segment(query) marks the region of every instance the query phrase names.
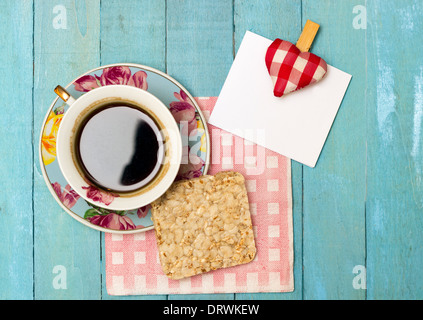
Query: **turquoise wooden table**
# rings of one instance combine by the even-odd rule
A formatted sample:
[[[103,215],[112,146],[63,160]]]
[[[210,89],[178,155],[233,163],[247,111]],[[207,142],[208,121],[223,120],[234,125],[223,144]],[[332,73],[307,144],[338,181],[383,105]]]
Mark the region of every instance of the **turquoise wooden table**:
[[[409,0],[321,0],[213,0],[147,0],[125,1],[101,0],[5,0],[0,2],[1,60],[0,88],[0,299],[312,299],[423,299],[423,240],[423,35],[423,3]],[[65,213],[55,201],[46,186],[40,169],[37,146],[41,124],[54,96],[53,89],[57,84],[67,84],[80,74],[101,65],[124,62],[144,64],[166,72],[178,80],[195,96],[218,96],[245,31],[249,30],[271,39],[278,37],[295,43],[307,18],[317,22],[321,27],[312,47],[313,52],[325,58],[328,63],[353,75],[352,80],[317,165],[314,169],[292,162],[295,267],[295,291],[291,293],[196,295],[184,296],[108,296],[105,285],[104,234],[84,226]],[[66,285],[56,285],[54,280],[62,269],[66,269]]]

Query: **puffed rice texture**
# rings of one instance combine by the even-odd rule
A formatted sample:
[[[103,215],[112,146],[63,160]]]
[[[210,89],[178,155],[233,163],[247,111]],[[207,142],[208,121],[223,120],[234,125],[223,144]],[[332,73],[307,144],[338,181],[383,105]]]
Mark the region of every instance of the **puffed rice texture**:
[[[208,175],[193,179],[175,182],[162,197],[152,203],[152,218],[154,225],[159,252],[160,262],[164,273],[170,278],[176,280],[219,269],[247,263],[254,259],[256,251],[248,200],[244,177],[240,173],[227,171],[218,173],[214,176]]]

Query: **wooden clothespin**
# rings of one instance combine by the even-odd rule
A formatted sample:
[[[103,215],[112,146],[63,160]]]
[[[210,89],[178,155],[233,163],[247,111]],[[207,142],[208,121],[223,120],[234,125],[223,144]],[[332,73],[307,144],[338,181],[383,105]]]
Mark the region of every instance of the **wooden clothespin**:
[[[296,44],[296,47],[302,52],[308,52],[312,44],[320,26],[320,25],[310,20],[307,20],[303,30]]]

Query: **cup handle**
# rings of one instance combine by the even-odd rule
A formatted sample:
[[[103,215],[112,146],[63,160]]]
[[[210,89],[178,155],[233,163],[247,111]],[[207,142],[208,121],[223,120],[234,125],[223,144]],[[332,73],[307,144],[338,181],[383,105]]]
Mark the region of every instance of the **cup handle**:
[[[65,102],[70,106],[75,102],[75,100],[62,86],[58,85],[54,90],[55,93]]]

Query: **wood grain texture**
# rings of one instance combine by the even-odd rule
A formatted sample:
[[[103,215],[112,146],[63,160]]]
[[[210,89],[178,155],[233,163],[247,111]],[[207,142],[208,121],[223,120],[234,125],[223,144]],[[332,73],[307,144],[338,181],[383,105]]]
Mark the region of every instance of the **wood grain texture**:
[[[260,1],[256,1],[236,0],[234,6],[234,25],[235,27],[234,40],[235,45],[234,52],[238,50],[239,46],[246,31],[251,31],[270,39],[280,38],[295,43],[301,33],[301,1],[282,1],[278,0]],[[302,195],[302,165],[298,163],[292,162],[292,169],[293,215],[294,239],[294,292],[290,293],[275,293],[237,294],[235,299],[302,299]]]
[[[409,1],[373,1],[367,3],[368,25],[368,34],[366,43],[368,54],[368,71],[367,122],[368,142],[367,163],[367,195],[366,212],[368,299],[421,299],[423,295],[423,281],[421,274],[423,259],[422,233],[423,227],[423,127],[423,59],[421,53],[421,31],[423,26],[421,16],[423,6],[421,2]]]
[[[233,17],[232,2],[227,0],[209,1],[203,0],[199,1],[189,0],[167,0],[167,7],[167,73],[176,79],[194,96],[218,96],[233,60],[232,36],[233,32]]]
[[[423,225],[423,63],[421,37],[423,4],[410,0],[397,1],[275,0],[252,1],[136,0],[127,1],[105,0],[68,0],[54,1],[6,0],[0,2],[0,29],[2,33],[0,90],[0,240],[0,299],[285,299],[423,299],[423,281],[420,275],[423,261],[422,233]],[[105,286],[104,235],[75,221],[58,205],[45,185],[38,158],[38,140],[42,122],[55,96],[52,89],[58,84],[66,85],[78,75],[103,64],[125,62],[145,64],[170,73],[195,96],[218,96],[246,29],[272,39],[278,37],[296,43],[307,18],[321,25],[310,51],[323,57],[330,64],[354,76],[316,167],[311,169],[292,161],[295,266],[295,291],[291,293],[109,297]],[[367,267],[367,290],[353,289],[354,269],[358,264]],[[54,289],[55,266],[63,266],[66,271],[67,289]],[[367,9],[367,23],[362,29],[354,27],[354,18]],[[57,21],[57,6],[66,11],[66,28],[56,28],[65,21]]]
[[[33,249],[32,164],[33,160],[32,153],[32,65],[33,58],[32,49],[32,2],[1,1],[0,6],[1,17],[0,22],[0,28],[2,35],[2,43],[0,53],[0,60],[2,61],[0,81],[0,102],[2,114],[0,120],[0,244],[0,299],[33,299]]]
[[[99,0],[94,1],[60,1],[64,8],[60,12],[66,12],[66,29],[56,28],[52,21],[59,13],[52,12],[58,1],[35,1],[34,42],[34,134],[34,288],[34,299],[101,299],[100,242],[100,232],[84,227],[71,217],[57,204],[47,188],[41,172],[38,157],[38,141],[42,123],[51,103],[56,98],[53,89],[57,84],[66,85],[79,75],[99,65],[99,19],[100,13]],[[66,289],[58,289],[53,286],[54,277],[65,274],[54,273],[56,266],[63,266],[66,273]]]
[[[163,71],[165,70],[165,58],[166,38],[165,1],[127,1],[101,0],[101,65],[125,62],[132,63],[137,63],[153,67]],[[111,296],[107,294],[105,267],[105,258],[102,263],[103,290],[102,295],[102,299],[114,300],[163,299],[167,299],[167,295],[125,296]],[[102,256],[105,257],[105,246],[104,235],[102,235]]]
[[[125,1],[107,0],[101,0],[101,65],[125,62],[146,65],[163,71],[165,70],[166,30],[166,9],[165,0],[148,1],[148,0]]]
[[[167,73],[178,81],[194,96],[217,96],[219,93],[233,60],[232,34],[233,30],[233,15],[232,2],[224,0],[214,1],[205,1],[187,0],[181,1],[167,0],[167,66]],[[233,299],[235,294],[202,294],[200,295],[170,295],[168,299]]]
[[[327,63],[353,75],[353,77],[315,168],[304,167],[303,187],[304,203],[303,212],[304,234],[303,239],[304,299],[364,299],[366,291],[353,288],[353,270],[356,265],[365,265],[365,207],[366,185],[366,105],[365,101],[366,65],[365,31],[354,29],[352,23],[354,16],[352,12],[354,6],[360,4],[355,1],[328,1],[320,2],[303,0],[303,21],[310,19],[321,25],[320,29],[310,51],[325,59]]]

